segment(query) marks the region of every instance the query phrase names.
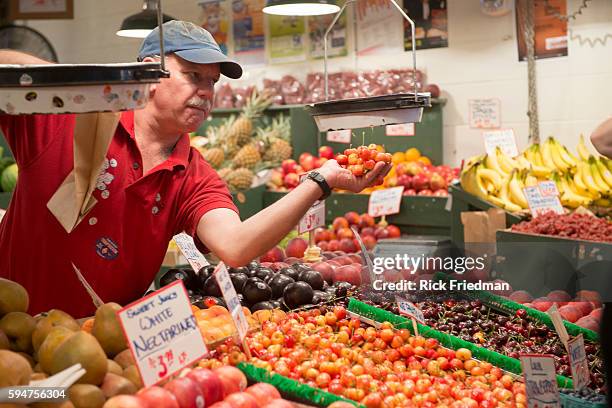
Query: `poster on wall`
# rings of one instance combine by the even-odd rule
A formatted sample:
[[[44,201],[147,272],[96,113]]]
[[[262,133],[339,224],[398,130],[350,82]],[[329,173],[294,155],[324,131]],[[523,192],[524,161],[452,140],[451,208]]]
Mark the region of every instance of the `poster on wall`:
[[[535,2],[534,10],[535,40],[535,59],[568,56],[567,23],[555,17],[556,14],[566,15],[567,10],[566,0],[548,0],[548,5],[544,2]],[[518,47],[519,61],[525,61],[527,53],[526,49],[524,23],[526,15],[523,2],[517,1],[516,6],[517,37]]]
[[[269,37],[268,40],[269,60],[270,64],[302,61],[306,59],[306,46],[305,42],[306,36],[306,32],[305,17],[296,16],[268,15],[267,20]]]
[[[230,22],[226,6],[227,6],[229,0],[199,0],[198,3],[201,8],[201,16],[199,21],[201,21],[201,27],[209,31],[219,45],[223,53],[227,55],[228,53],[229,40],[228,35]]]
[[[313,59],[324,58],[324,34],[334,18],[336,14],[330,14],[321,16],[312,16],[307,18],[307,22],[309,31],[309,57]],[[345,56],[348,54],[347,43],[347,20],[345,11],[340,17],[329,34],[327,39],[328,45],[328,57],[334,57]]]
[[[416,49],[422,49],[448,47],[448,31],[447,0],[404,0],[403,8],[415,24]],[[412,40],[411,27],[408,21],[404,20],[404,49],[407,51],[412,49]]]
[[[261,64],[265,64],[265,47],[264,24],[264,16],[262,10],[265,4],[265,0],[231,0],[233,27],[234,55],[239,62],[248,65]]]
[[[381,54],[396,53],[402,50],[403,33],[402,24],[402,17],[391,3],[387,0],[361,0],[353,4],[356,9],[357,31],[356,29],[357,54],[361,56],[375,54]]]

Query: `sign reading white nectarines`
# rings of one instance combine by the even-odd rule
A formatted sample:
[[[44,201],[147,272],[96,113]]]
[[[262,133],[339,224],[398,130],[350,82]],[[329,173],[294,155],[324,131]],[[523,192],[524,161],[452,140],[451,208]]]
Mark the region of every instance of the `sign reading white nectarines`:
[[[125,307],[118,312],[118,316],[145,387],[153,385],[170,376],[195,361],[200,359],[208,352],[191,307],[188,295],[182,280],[178,280],[173,283]]]

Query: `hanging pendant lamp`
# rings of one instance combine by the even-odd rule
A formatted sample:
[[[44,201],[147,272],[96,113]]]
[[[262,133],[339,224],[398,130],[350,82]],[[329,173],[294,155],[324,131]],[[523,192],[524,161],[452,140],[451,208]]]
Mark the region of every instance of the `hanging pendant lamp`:
[[[157,12],[158,6],[158,0],[144,0],[143,4],[143,8],[141,12],[131,15],[124,19],[119,30],[117,31],[116,35],[124,37],[139,38],[145,38],[152,30],[158,26]],[[173,17],[163,14],[163,23],[175,19]]]

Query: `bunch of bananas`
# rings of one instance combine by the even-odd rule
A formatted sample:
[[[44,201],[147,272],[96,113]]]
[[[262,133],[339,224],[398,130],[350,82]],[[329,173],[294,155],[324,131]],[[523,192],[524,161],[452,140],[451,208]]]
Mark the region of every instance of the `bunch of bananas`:
[[[493,154],[480,155],[469,159],[462,172],[460,180],[464,190],[510,212],[519,212],[530,208],[522,188],[535,186],[541,181],[551,180],[555,182],[559,191],[561,204],[568,208],[584,207],[594,205],[608,208],[611,204],[612,188],[612,160],[591,155],[586,146],[582,135],[577,148],[578,157],[574,156],[567,148],[551,136],[542,144],[533,144],[517,157],[511,158],[498,147]]]

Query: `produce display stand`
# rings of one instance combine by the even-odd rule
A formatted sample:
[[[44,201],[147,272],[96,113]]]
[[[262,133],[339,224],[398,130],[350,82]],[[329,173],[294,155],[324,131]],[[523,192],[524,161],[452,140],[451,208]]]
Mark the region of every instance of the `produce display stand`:
[[[432,99],[431,106],[424,109],[421,122],[415,124],[415,136],[386,136],[385,127],[378,127],[358,129],[353,129],[351,143],[356,146],[360,146],[365,139],[365,144],[374,143],[383,145],[388,152],[404,151],[412,147],[418,148],[422,155],[429,157],[436,164],[443,164],[443,132],[442,109],[445,103],[445,99]],[[289,117],[291,125],[291,141],[293,149],[293,158],[297,160],[300,154],[306,152],[316,155],[320,146],[329,145],[337,152],[345,149],[349,146],[343,143],[327,142],[326,137],[326,132],[319,132],[314,120],[303,105],[274,105],[265,110],[262,117],[255,121],[255,124],[261,124],[281,114]],[[238,116],[242,109],[235,108],[231,109],[213,109],[211,116],[198,130],[198,134],[205,135],[207,127],[220,125],[221,121],[233,115]]]
[[[471,211],[486,211],[491,208],[499,208],[465,191],[458,185],[450,184],[449,191],[452,202],[451,209],[451,219],[450,224],[452,241],[458,246],[462,247],[464,243],[464,230],[461,218],[461,213]],[[506,224],[509,226],[519,222],[523,219],[516,215],[506,212]]]
[[[405,232],[412,234],[450,236],[450,213],[445,208],[447,201],[447,197],[411,196],[403,196],[399,214],[387,216],[386,220],[390,223],[396,225]],[[331,223],[335,217],[343,216],[347,211],[355,211],[359,213],[367,213],[369,194],[333,193],[326,201],[326,222]],[[288,193],[267,191],[263,193],[264,202],[263,206],[266,207],[284,197]]]
[[[562,237],[501,230],[496,233],[498,264],[501,279],[508,281],[513,288],[527,290],[535,297],[543,296],[551,290],[560,289],[572,293],[582,290],[593,290],[597,291],[612,285],[612,276],[610,272],[612,266],[612,243],[577,240]],[[557,286],[547,291],[547,287],[552,281]]]

